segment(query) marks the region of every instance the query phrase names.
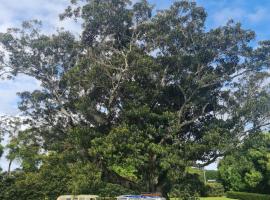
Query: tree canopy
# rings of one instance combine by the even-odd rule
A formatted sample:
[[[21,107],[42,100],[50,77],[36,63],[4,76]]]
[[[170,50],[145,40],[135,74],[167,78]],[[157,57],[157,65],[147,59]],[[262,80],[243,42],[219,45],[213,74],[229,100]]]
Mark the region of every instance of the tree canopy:
[[[226,156],[221,162],[219,166],[219,170],[220,176],[227,190],[242,191],[248,192],[265,193],[269,194],[270,184],[270,135],[268,132],[267,134],[263,133],[252,137],[247,140],[238,150]]]
[[[1,71],[11,77],[22,74],[33,77],[41,83],[42,89],[32,92],[26,91],[19,94],[21,99],[19,107],[26,117],[29,128],[21,134],[27,135],[25,145],[33,144],[37,149],[33,153],[39,155],[36,159],[52,153],[64,158],[65,162],[69,165],[81,163],[86,167],[90,164],[100,173],[100,181],[109,184],[115,184],[134,191],[160,192],[166,197],[175,184],[179,184],[187,174],[186,168],[192,166],[206,166],[235,147],[248,135],[256,134],[269,125],[269,98],[268,79],[270,48],[270,41],[261,41],[256,48],[249,44],[255,37],[254,31],[242,29],[241,24],[230,21],[224,26],[209,30],[205,29],[206,11],[194,2],[177,1],[167,9],[153,13],[153,7],[145,0],[133,4],[128,0],[92,0],[80,1],[72,0],[71,5],[60,15],[60,19],[71,18],[82,22],[82,32],[79,38],[67,31],[61,30],[51,35],[42,33],[41,23],[37,21],[24,22],[21,28],[12,28],[0,35],[0,43],[5,52],[1,54]],[[29,168],[28,173],[42,170],[43,164],[32,162],[35,167]]]

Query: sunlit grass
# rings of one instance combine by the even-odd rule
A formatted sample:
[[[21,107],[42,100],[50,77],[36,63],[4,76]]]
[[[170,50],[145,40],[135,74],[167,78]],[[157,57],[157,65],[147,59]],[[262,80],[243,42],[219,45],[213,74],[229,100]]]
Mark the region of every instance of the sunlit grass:
[[[225,197],[206,197],[204,198],[200,198],[200,200],[233,200]]]
[[[232,199],[224,197],[201,197],[200,200],[234,200],[236,199]],[[181,198],[172,198],[169,200],[178,200]]]

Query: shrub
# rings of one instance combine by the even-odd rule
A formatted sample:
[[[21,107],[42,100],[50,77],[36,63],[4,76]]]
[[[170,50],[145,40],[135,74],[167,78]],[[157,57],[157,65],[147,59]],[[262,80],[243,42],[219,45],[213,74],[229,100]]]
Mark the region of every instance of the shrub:
[[[242,200],[270,200],[270,195],[262,194],[251,193],[243,192],[227,192],[227,195],[225,195],[229,198],[232,198]]]
[[[120,195],[127,194],[131,194],[138,193],[138,192],[130,190],[121,186],[116,184],[104,183],[103,183],[98,191],[97,191],[94,193],[102,197],[116,197]],[[106,198],[102,200],[108,200]],[[111,200],[113,200],[112,198]]]
[[[205,189],[206,196],[211,197],[215,197],[224,196],[224,188],[222,184],[217,182],[213,183],[207,183],[206,186],[206,191]]]
[[[200,179],[198,174],[186,174],[185,178],[181,180],[181,183],[174,185],[174,186],[170,192],[169,196],[172,197],[180,197],[183,199],[187,199],[191,197],[197,196],[201,196],[204,192],[205,188],[204,184]]]
[[[116,200],[116,197],[98,197],[97,200]]]

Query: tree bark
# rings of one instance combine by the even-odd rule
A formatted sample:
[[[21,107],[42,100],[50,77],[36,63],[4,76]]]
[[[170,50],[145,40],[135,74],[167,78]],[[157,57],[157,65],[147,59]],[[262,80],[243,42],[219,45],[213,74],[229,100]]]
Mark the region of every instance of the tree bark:
[[[12,158],[9,162],[8,167],[8,173],[7,171],[8,175],[11,175],[11,168],[13,160]]]

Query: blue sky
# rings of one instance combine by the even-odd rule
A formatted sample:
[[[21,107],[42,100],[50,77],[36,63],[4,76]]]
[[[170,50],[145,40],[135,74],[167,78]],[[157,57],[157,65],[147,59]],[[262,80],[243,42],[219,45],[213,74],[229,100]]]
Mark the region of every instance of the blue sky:
[[[242,23],[244,28],[256,31],[257,37],[256,41],[270,39],[270,0],[197,0],[198,5],[202,6],[206,9],[208,16],[206,24],[206,28],[209,29],[223,25],[230,19],[234,19],[234,20]],[[36,19],[42,20],[44,25],[44,31],[50,33],[60,26],[77,33],[79,27],[73,21],[69,20],[60,23],[58,19],[58,14],[62,12],[68,4],[70,0],[0,0],[0,32],[4,32],[9,27],[14,27],[19,26],[21,22],[25,20]],[[31,78],[24,76],[20,76],[14,80],[0,80],[0,115],[18,115],[17,105],[18,99],[16,95],[17,92],[28,90],[29,91],[39,88],[39,83]],[[173,0],[149,0],[150,3],[155,5],[157,9],[161,9],[168,8],[170,4],[174,2]],[[7,164],[2,157],[0,161],[0,166],[6,168]],[[215,168],[215,165],[211,165],[210,168]]]
[[[205,8],[208,14],[206,25],[206,29],[217,27],[226,23],[229,19],[233,19],[238,22],[241,22],[245,28],[254,30],[257,34],[257,38],[260,40],[270,39],[270,1],[268,0],[196,0],[197,4]],[[174,0],[150,0],[148,1],[155,5],[157,9],[168,8],[170,4],[174,2]]]

